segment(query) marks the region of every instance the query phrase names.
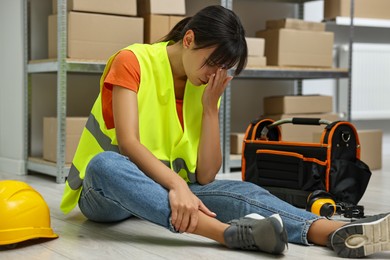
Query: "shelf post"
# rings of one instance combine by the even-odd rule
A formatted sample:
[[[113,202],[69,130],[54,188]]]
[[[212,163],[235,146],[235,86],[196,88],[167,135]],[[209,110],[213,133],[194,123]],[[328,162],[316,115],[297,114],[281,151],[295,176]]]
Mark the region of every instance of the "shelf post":
[[[229,173],[230,171],[230,131],[231,119],[230,121],[231,109],[231,82],[229,82],[223,94],[221,104],[220,110],[222,113],[220,117],[222,116],[222,120],[221,127],[222,131],[220,130],[221,134],[221,138],[220,136],[221,141],[223,160],[223,168],[222,166],[223,173]],[[231,74],[231,70],[227,73]]]
[[[233,0],[221,0],[221,6],[222,6],[230,10],[234,9],[233,8],[232,3]]]
[[[353,49],[354,29],[354,0],[350,0],[350,31],[349,42],[348,63],[348,71],[349,75],[348,80],[348,89],[347,112],[347,121],[351,121],[351,115],[352,111],[351,107],[352,99],[352,61]]]
[[[29,11],[29,0],[23,0],[23,10],[24,16],[23,14],[24,38],[24,94],[24,121],[23,125],[24,131],[24,149],[23,153],[24,161],[24,169],[23,171],[25,175],[28,173],[27,164],[31,146],[29,141],[31,134],[30,128],[31,116],[31,77],[27,70],[27,66],[29,59],[29,52],[30,48],[29,41],[29,20],[30,16]]]
[[[230,172],[230,93],[231,83],[229,83],[224,92],[221,98],[220,106],[219,110],[220,132],[220,138],[222,157],[222,166],[220,170],[224,173]],[[221,0],[221,6],[226,8],[232,10],[232,0]]]
[[[58,26],[57,37],[57,49],[58,61],[57,84],[57,150],[56,148],[57,156],[57,162],[56,166],[57,170],[56,183],[64,183],[67,175],[65,164],[66,124],[66,103],[67,95],[66,91],[67,79],[66,63],[67,51],[67,0],[57,0],[57,8],[58,12],[57,19]]]

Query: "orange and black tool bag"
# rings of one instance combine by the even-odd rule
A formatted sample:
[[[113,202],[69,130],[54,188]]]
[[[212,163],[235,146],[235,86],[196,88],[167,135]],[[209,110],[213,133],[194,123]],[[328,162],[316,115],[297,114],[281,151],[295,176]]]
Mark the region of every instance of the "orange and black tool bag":
[[[309,118],[293,118],[276,121],[269,119],[254,120],[248,127],[243,141],[242,158],[242,179],[256,184],[263,187],[278,197],[298,207],[305,208],[308,195],[315,190],[323,190],[328,192],[334,197],[336,202],[341,202],[356,205],[363,196],[371,176],[371,172],[368,166],[360,160],[360,144],[356,129],[350,122],[344,121],[329,122],[325,120]],[[309,125],[326,125],[324,129],[319,143],[294,142],[282,140],[280,125],[286,123]]]

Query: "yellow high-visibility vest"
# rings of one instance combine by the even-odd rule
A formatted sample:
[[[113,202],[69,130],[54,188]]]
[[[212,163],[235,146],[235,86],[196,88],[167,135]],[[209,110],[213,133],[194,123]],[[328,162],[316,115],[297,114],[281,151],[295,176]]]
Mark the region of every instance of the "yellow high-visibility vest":
[[[203,111],[202,98],[205,86],[194,86],[187,80],[183,101],[183,114],[184,132],[177,114],[173,77],[166,49],[168,41],[151,45],[143,44],[135,44],[124,48],[132,51],[136,56],[139,62],[141,75],[139,90],[137,96],[138,102],[140,142],[145,146],[160,160],[177,173],[185,180],[191,183],[196,182],[195,174]],[[60,208],[64,213],[68,213],[77,205],[81,190],[86,168],[91,159],[96,155],[104,151],[112,151],[119,152],[115,129],[107,129],[103,116],[101,94],[95,102],[88,120],[84,129],[69,172]],[[100,81],[100,92],[102,89],[104,81],[114,58],[119,52],[109,59]]]

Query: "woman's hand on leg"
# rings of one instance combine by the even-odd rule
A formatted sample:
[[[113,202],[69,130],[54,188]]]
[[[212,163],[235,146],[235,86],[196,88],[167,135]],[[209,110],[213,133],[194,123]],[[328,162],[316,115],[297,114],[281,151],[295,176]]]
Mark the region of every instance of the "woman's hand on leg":
[[[198,222],[198,215],[200,211],[211,217],[215,217],[217,215],[212,212],[205,206],[201,200],[192,193],[188,187],[182,187],[174,188],[169,191],[169,198],[171,209],[171,221],[176,230],[181,233],[185,232],[189,233],[193,233],[197,226]]]

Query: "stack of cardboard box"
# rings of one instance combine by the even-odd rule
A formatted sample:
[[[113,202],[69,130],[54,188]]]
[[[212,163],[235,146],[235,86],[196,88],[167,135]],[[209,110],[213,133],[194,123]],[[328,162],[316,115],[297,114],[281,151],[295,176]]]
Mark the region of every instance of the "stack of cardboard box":
[[[306,95],[304,96],[273,96],[264,98],[264,118],[277,120],[296,117],[313,118],[318,118],[327,120],[333,122],[341,119],[336,113],[332,113],[332,105],[333,101],[331,96],[312,95]],[[371,170],[376,170],[382,168],[382,144],[383,132],[379,129],[356,130],[357,131],[360,142],[361,150],[361,160],[367,164]],[[325,125],[320,126],[304,125],[281,124],[282,140],[287,141],[298,142],[319,143],[325,127]],[[245,133],[233,132],[230,137],[231,144],[230,149],[231,154],[242,154],[242,145]]]
[[[67,20],[67,57],[74,59],[106,60],[117,51],[131,44],[143,42],[143,18],[137,16],[137,4],[136,0],[113,0],[109,1],[103,0],[67,0],[67,7],[68,11]],[[48,17],[48,54],[49,58],[57,58],[57,0],[53,0],[53,14]]]
[[[264,107],[264,117],[276,120],[297,117],[302,118],[318,118],[330,121],[335,121],[340,119],[339,115],[333,112],[333,100],[332,96],[318,95],[298,95],[296,96],[275,96],[265,97],[263,105]],[[307,125],[300,125],[284,124],[281,125],[282,139],[286,141],[307,142],[312,142],[313,138],[313,133],[322,131],[325,126]]]
[[[331,96],[317,95],[304,95],[302,96],[270,96],[264,98],[263,107],[264,113],[262,117],[272,119],[276,121],[282,119],[297,117],[312,118],[318,118],[333,121],[339,120],[340,118],[336,113],[332,113],[333,109],[333,99]],[[283,124],[281,126],[282,140],[286,141],[301,142],[313,142],[313,134],[323,130],[325,126],[307,125],[301,125]],[[242,144],[244,136],[244,133],[232,132],[230,138],[231,143],[230,148],[231,154],[241,154],[242,150]]]
[[[273,96],[264,98],[264,117],[277,120],[296,117],[313,118],[318,118],[327,120],[332,122],[343,119],[337,114],[332,112],[333,110],[333,100],[331,96],[315,95],[304,95],[302,96]],[[379,129],[361,130],[357,130],[361,146],[361,160],[367,164],[371,170],[380,169],[382,164],[382,131]],[[281,126],[282,140],[300,142],[309,142],[319,143],[322,134],[324,130],[325,126],[283,124]]]
[[[266,58],[264,55],[264,50],[265,40],[261,38],[247,37],[246,38],[247,45],[248,49],[248,52],[247,67],[261,67],[266,66]]]
[[[161,39],[168,34],[171,29],[180,21],[184,18],[186,13],[185,4],[185,0],[163,0],[165,1],[157,0],[138,0],[137,4],[138,8],[138,14],[144,18],[144,43],[153,43]]]
[[[325,26],[323,23],[309,22],[297,19],[293,19],[287,18],[288,19],[266,21],[266,30],[256,32],[256,37],[263,38],[265,39],[265,55],[267,59],[267,65],[282,66],[320,67],[332,67],[333,61],[333,51],[334,33],[325,31]]]

